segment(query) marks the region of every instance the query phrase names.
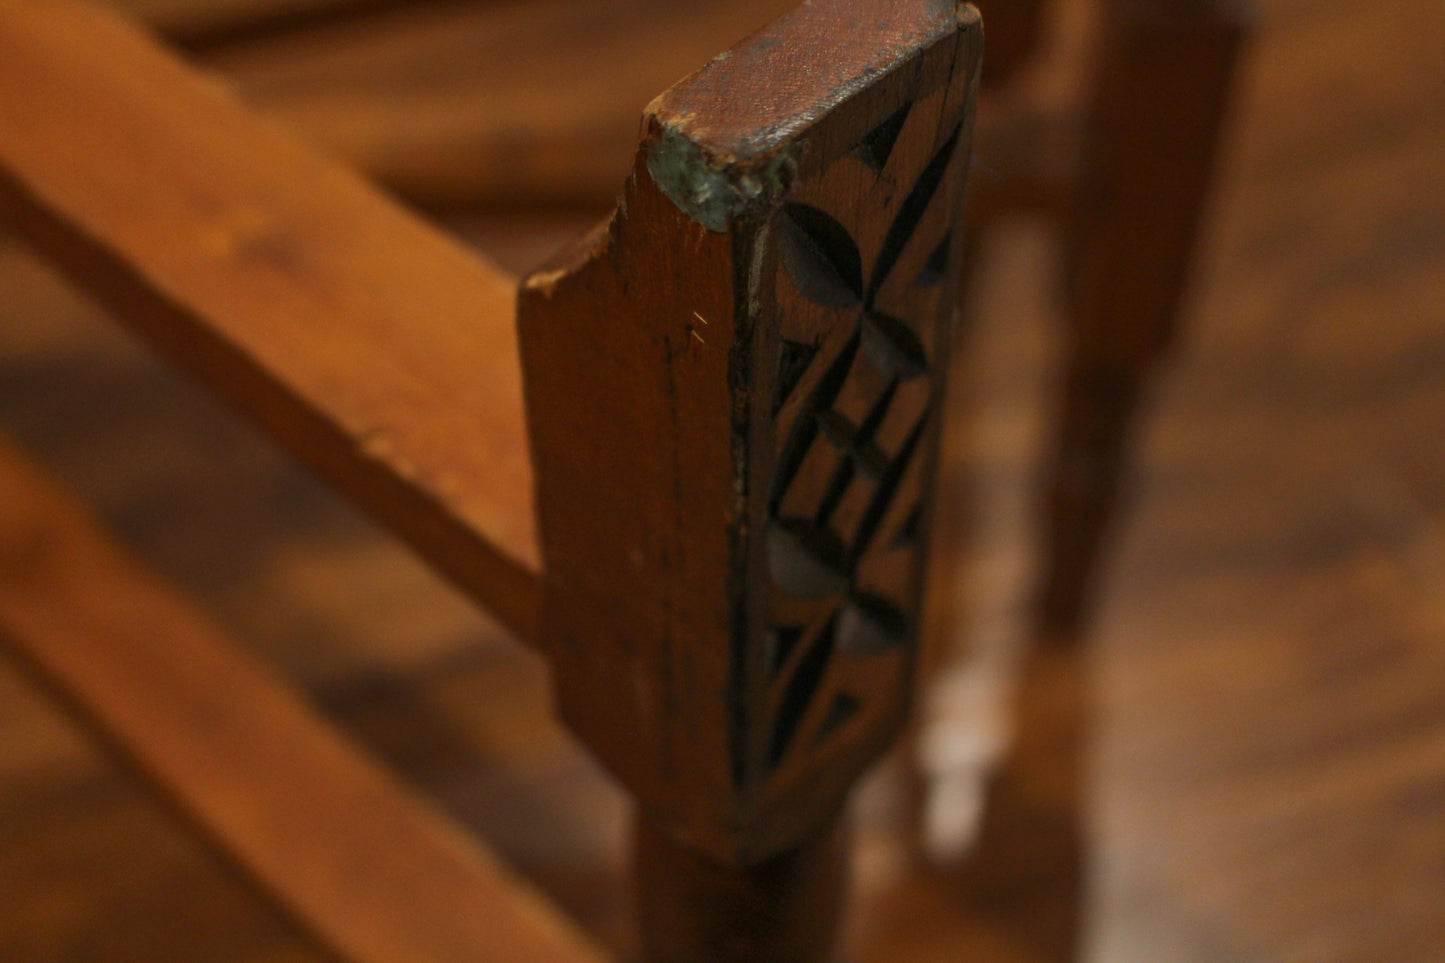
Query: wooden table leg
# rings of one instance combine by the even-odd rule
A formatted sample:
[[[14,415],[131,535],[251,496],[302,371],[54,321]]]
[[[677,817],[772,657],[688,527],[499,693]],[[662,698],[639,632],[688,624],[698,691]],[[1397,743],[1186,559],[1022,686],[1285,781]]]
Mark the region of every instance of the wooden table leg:
[[[1098,552],[1119,498],[1127,440],[1145,384],[1173,338],[1209,190],[1239,52],[1249,21],[1247,5],[1239,0],[1109,0],[1105,5],[1094,93],[1087,120],[1080,179],[1067,235],[1067,289],[1072,333],[1052,475],[1046,498],[1045,566],[1038,597],[1041,623],[1050,632],[1076,633],[1082,625]]]

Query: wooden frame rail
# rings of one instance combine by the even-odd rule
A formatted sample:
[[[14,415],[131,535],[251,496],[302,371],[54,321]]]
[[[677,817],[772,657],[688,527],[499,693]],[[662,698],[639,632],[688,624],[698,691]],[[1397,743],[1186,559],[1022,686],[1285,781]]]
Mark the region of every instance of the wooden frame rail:
[[[251,416],[301,460],[397,533],[526,641],[535,637],[540,570],[514,316],[516,279],[407,213],[341,166],[319,157],[280,128],[256,118],[222,87],[198,74],[110,10],[70,0],[40,3],[8,0],[0,5],[0,215],[164,355]]]

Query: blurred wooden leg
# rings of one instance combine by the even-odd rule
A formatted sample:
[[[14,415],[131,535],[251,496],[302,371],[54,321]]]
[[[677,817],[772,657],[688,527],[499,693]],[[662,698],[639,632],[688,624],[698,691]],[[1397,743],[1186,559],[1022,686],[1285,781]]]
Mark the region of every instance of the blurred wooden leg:
[[[1013,707],[1018,729],[1008,766],[1000,772],[990,792],[972,861],[970,901],[976,911],[991,919],[1014,921],[1010,940],[1019,950],[1018,958],[1037,963],[1068,963],[1078,957],[1086,909],[1087,827],[1086,743],[1090,727],[1090,691],[1082,647],[1048,647],[1036,653],[1024,664]]]
[[[1152,357],[1133,367],[1115,368],[1096,363],[1077,352],[1068,360],[1059,401],[1060,416],[1053,457],[1043,495],[1044,554],[1041,584],[1034,604],[1038,644],[1074,645],[1085,622],[1099,555],[1122,492],[1130,431],[1147,376],[1154,366]]]
[[[848,850],[844,820],[838,820],[796,848],[750,868],[725,865],[677,841],[672,835],[639,817],[636,838],[638,917],[643,956],[647,963],[700,963],[699,953],[705,948],[708,963],[827,963],[834,958],[842,908],[847,889]]]
[[[1087,876],[1087,754],[1090,708],[1087,650],[1079,645],[1100,550],[1121,497],[1131,430],[1146,385],[1174,334],[1247,17],[1242,5],[1228,0],[1106,0],[1093,98],[1087,112],[1078,180],[1066,216],[1066,286],[1070,330],[1051,469],[1043,497],[1044,548],[1036,612],[1037,638],[1022,668],[1015,704],[1016,735],[1008,762],[993,789],[974,856],[977,904],[1002,916],[1019,915],[1011,908],[1027,902],[1030,926],[1017,937],[1029,960],[1064,962],[1079,954]]]
[[[1233,0],[1108,0],[1103,19],[1095,91],[1087,120],[1080,180],[1068,233],[1067,289],[1072,337],[1052,479],[1046,498],[1045,557],[1038,605],[1043,628],[1053,634],[1078,632],[1084,622],[1095,561],[1118,500],[1128,434],[1143,386],[1173,337],[1208,191],[1239,50],[1249,21],[1244,4]]]

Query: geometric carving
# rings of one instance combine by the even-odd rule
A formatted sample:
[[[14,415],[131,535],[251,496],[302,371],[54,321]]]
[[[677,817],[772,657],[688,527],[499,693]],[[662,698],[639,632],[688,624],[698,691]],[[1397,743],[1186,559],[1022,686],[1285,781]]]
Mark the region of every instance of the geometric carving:
[[[876,174],[881,174],[885,167],[909,113],[912,104],[905,104],[861,140],[853,149],[852,153],[866,164]]]
[[[828,687],[829,669],[836,658],[868,659],[909,643],[917,617],[910,585],[895,593],[860,584],[859,575],[917,449],[933,407],[933,389],[912,393],[903,430],[893,429],[891,447],[879,434],[895,412],[901,384],[929,379],[930,358],[919,331],[936,322],[936,310],[915,318],[901,318],[876,306],[877,296],[916,231],[941,184],[960,134],[956,126],[922,167],[876,243],[877,255],[865,274],[860,245],[847,225],[821,207],[793,200],[779,206],[773,221],[781,267],[797,293],[811,303],[839,314],[818,340],[837,345],[829,356],[818,345],[783,339],[777,364],[781,378],[772,404],[775,415],[791,407],[791,422],[779,422],[780,444],[769,491],[766,564],[780,607],[791,607],[790,599],[825,600],[806,626],[773,627],[775,641],[786,639],[787,654],[773,653],[779,688],[768,751],[769,772],[780,766],[794,747],[800,724],[818,697],[831,700],[808,746],[817,749],[861,711],[867,695]],[[881,179],[913,105],[906,104],[867,134],[850,152]],[[906,513],[880,551],[906,555],[919,551],[917,510]],[[916,281],[931,271],[944,276],[949,239],[946,223],[941,239],[932,246]],[[846,502],[853,508],[846,519],[837,517]],[[841,342],[832,332],[852,329]]]
[[[726,864],[752,865],[795,846],[836,815],[849,786],[896,734],[907,706],[945,351],[950,262],[981,37],[976,12],[952,0],[810,0],[658,98],[648,109],[632,173],[613,218],[526,280],[518,305],[545,572],[541,634],[551,657],[559,712],[637,798],[647,819]],[[818,34],[847,38],[837,50],[800,70],[799,62]]]

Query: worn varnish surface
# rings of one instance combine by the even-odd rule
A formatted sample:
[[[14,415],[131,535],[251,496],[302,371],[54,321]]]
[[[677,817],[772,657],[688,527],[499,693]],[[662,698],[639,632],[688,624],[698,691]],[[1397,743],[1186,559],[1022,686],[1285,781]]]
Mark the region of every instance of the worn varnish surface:
[[[1445,24],[1436,0],[1394,0],[1369,6],[1332,0],[1266,0],[1237,115],[1178,362],[1154,399],[1143,437],[1137,503],[1106,572],[1094,667],[1098,739],[1091,764],[1097,884],[1088,914],[1093,959],[1125,962],[1433,961],[1445,937],[1439,906],[1445,827],[1442,803],[1440,543],[1445,469],[1440,460],[1442,263],[1445,94],[1437,81]],[[15,313],[46,325],[1,325],[0,414],[157,562],[321,696],[331,710],[534,872],[593,927],[620,941],[625,889],[617,879],[625,811],[585,759],[547,719],[545,675],[401,553],[133,349],[9,250],[0,287]],[[18,962],[320,959],[234,884],[126,780],[107,767],[32,687],[7,670],[0,682],[0,955]],[[978,527],[992,628],[1006,628],[1028,549],[1016,526],[1038,443],[1036,376],[1047,366],[1056,315],[1048,298],[1056,250],[1026,224],[999,236],[986,255],[977,366],[954,384],[976,387],[983,407],[972,456],[951,460],[1004,492]],[[884,792],[863,809],[858,960],[1027,960],[1049,895],[1028,889],[976,908],[953,872],[903,870]],[[996,851],[1017,866],[1027,848],[1002,844]],[[998,168],[984,155],[977,177]]]

